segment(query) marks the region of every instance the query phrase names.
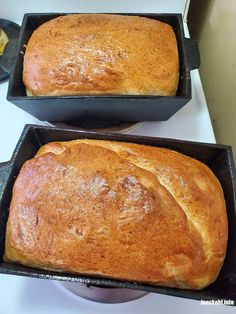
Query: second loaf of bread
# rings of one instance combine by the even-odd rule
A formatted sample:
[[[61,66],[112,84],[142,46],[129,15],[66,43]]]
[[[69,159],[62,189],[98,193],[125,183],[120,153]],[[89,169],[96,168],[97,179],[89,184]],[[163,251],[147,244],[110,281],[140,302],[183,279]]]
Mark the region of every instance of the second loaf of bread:
[[[198,161],[168,149],[144,146],[134,144],[94,140],[78,140],[78,141],[50,143],[42,147],[34,158],[25,163],[15,183],[7,227],[5,259],[11,261],[38,268],[136,281],[172,287],[199,289],[213,282],[216,278],[224,261],[227,239],[227,221],[224,197],[219,182],[209,168]]]
[[[104,94],[117,94],[158,95],[171,96],[176,94],[178,84],[179,70],[178,49],[174,31],[169,25],[153,19],[135,16],[127,16],[103,14],[73,14],[58,17],[43,24],[33,32],[26,49],[23,68],[23,79],[28,95],[42,96],[55,95]]]

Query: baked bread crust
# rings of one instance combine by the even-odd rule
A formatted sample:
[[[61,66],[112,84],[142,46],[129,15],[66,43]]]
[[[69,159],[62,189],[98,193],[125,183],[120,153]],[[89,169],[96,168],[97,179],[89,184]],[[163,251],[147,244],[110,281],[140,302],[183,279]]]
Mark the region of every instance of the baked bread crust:
[[[27,45],[24,57],[23,72],[23,79],[28,95],[43,96],[52,96],[88,94],[121,94],[154,95],[172,96],[176,94],[179,76],[179,70],[178,51],[176,39],[173,29],[167,24],[153,19],[135,16],[125,16],[106,14],[70,14],[53,19],[43,24],[34,31]]]
[[[6,235],[5,260],[24,264],[33,267],[59,271],[93,275],[148,283],[164,286],[192,289],[201,289],[215,280],[223,263],[226,251],[228,227],[224,197],[219,181],[207,166],[196,160],[171,150],[128,143],[94,140],[79,140],[66,142],[55,142],[47,144],[41,148],[35,157],[24,164],[14,185]]]

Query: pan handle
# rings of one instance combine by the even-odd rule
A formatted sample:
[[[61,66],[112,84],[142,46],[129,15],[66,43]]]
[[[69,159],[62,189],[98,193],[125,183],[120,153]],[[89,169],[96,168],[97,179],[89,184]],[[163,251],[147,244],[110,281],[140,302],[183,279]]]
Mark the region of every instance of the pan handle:
[[[0,163],[0,200],[1,200],[9,178],[12,167],[12,163],[13,162],[10,161],[6,162]]]
[[[198,45],[197,41],[189,38],[184,38],[184,43],[186,55],[187,63],[187,65],[190,71],[196,69],[200,67],[201,62],[200,58],[200,54]]]

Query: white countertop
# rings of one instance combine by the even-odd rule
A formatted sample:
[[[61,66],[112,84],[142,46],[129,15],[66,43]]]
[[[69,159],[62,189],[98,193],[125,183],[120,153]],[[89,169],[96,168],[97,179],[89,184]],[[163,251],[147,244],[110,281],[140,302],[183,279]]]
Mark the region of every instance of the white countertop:
[[[55,313],[59,314],[72,313],[90,313],[101,314],[120,313],[124,314],[133,313],[177,313],[232,313],[236,310],[231,307],[202,305],[197,301],[154,294],[150,294],[138,300],[126,303],[114,305],[105,305],[84,300],[60,289],[52,281],[5,275],[0,275],[0,314],[28,314]],[[0,18],[7,18],[20,23],[24,12],[70,12],[74,11],[81,12],[176,12],[183,12],[185,1],[162,1],[142,0],[121,1],[93,0],[88,1],[82,0],[71,0],[70,4],[66,1],[61,0],[56,2],[47,0],[35,2],[31,0],[24,0],[19,2],[15,0],[8,0],[1,4]],[[129,132],[133,134],[175,138],[203,142],[215,143],[215,139],[200,79],[198,71],[194,70],[191,74],[192,80],[192,100],[186,105],[169,120],[165,122],[142,122],[139,127]],[[30,123],[45,124],[10,103],[6,100],[7,82],[0,84],[0,162],[9,160],[25,124]],[[185,24],[186,35],[189,33]]]

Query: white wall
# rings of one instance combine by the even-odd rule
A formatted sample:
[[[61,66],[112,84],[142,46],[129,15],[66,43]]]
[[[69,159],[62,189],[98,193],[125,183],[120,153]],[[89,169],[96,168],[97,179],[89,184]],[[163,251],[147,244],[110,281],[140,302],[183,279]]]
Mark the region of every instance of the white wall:
[[[236,159],[236,0],[209,0],[207,8],[205,5],[205,0],[201,0],[199,8],[201,11],[201,2],[203,3],[205,10],[204,18],[199,17],[195,22],[195,28],[200,49],[202,63],[200,69],[200,73],[215,133],[216,137],[218,143],[233,145],[235,161]]]

